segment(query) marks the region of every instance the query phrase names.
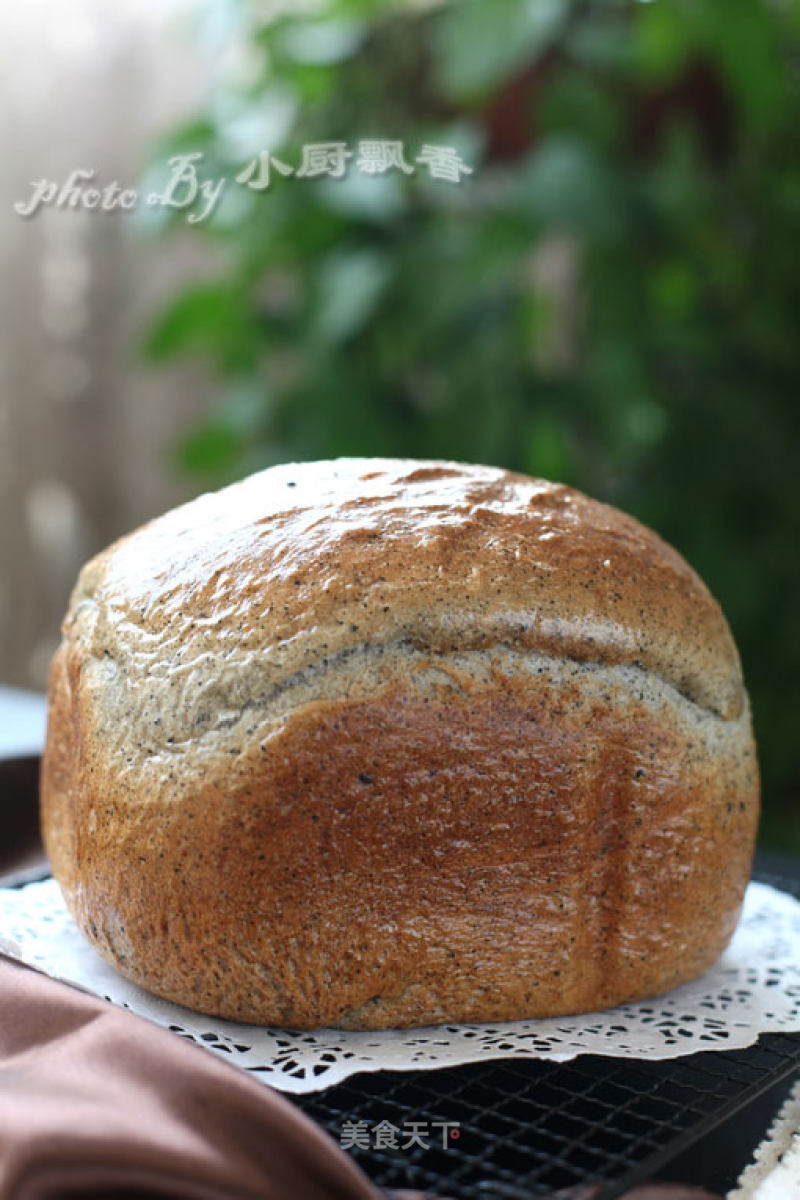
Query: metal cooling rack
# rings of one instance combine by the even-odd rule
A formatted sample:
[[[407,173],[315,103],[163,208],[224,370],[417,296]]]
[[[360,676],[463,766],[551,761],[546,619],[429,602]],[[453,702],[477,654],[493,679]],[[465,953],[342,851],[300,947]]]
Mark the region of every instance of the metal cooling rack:
[[[613,1200],[638,1184],[655,1177],[720,1187],[719,1179],[730,1187],[800,1070],[800,1035],[768,1034],[748,1050],[703,1052],[671,1061],[649,1062],[584,1056],[565,1064],[515,1059],[423,1072],[390,1072],[358,1075],[325,1091],[290,1099],[341,1142],[344,1123],[367,1122],[370,1129],[384,1120],[400,1130],[415,1122],[431,1131],[428,1148],[398,1149],[355,1146],[348,1151],[376,1184],[384,1188],[410,1188],[457,1200],[518,1200],[599,1185],[591,1200]],[[754,877],[800,896],[800,863],[783,859],[777,872],[774,858],[759,856]],[[444,1150],[438,1122],[458,1122],[458,1137]]]

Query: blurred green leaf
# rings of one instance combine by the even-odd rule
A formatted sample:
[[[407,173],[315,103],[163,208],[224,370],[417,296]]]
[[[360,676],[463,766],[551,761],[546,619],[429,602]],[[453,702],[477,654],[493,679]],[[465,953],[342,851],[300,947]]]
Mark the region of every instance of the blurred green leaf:
[[[563,424],[549,417],[543,415],[532,422],[528,434],[524,463],[525,470],[535,477],[561,482],[569,481],[571,473],[571,458]]]
[[[282,49],[297,63],[316,65],[336,63],[352,56],[363,40],[364,30],[362,23],[352,19],[339,19],[325,20],[299,20],[286,25],[280,40]]]
[[[617,21],[609,20],[610,12],[606,9],[596,13],[588,12],[581,21],[573,23],[568,29],[565,44],[570,56],[580,63],[581,68],[604,72],[620,72],[630,70],[635,60],[635,53],[630,34],[630,24],[624,11],[620,14],[622,19]]]
[[[564,228],[603,237],[614,237],[621,232],[624,220],[623,197],[605,163],[592,146],[583,140],[553,136],[521,167],[519,177],[520,199],[530,214],[543,224],[556,228]]]
[[[619,104],[599,83],[581,71],[564,70],[553,78],[542,100],[539,117],[542,126],[550,136],[564,136],[585,139],[596,150],[612,149],[623,128]]]
[[[686,319],[691,313],[697,296],[698,288],[695,272],[686,261],[673,260],[654,268],[650,282],[650,291],[653,302],[664,314],[676,318]]]
[[[536,58],[552,41],[563,23],[569,8],[569,0],[494,0],[490,5],[483,0],[462,0],[458,4],[446,6],[441,14],[434,39],[439,81],[445,94],[452,99],[461,99],[486,92],[504,81],[525,64]]]
[[[248,365],[257,355],[259,335],[244,295],[239,287],[227,280],[197,285],[182,292],[161,313],[150,329],[145,342],[146,353],[156,362],[188,350],[213,355],[224,369]]]
[[[389,263],[384,255],[364,249],[331,254],[321,266],[319,277],[319,296],[312,322],[312,329],[323,342],[334,343],[345,341],[361,328],[371,315],[389,279]]]
[[[163,359],[179,351],[202,345],[207,337],[217,339],[219,327],[228,323],[233,314],[233,290],[227,282],[203,284],[183,291],[161,314],[151,329],[146,342],[147,353],[154,359]]]
[[[717,0],[702,11],[705,18],[705,50],[715,56],[741,107],[743,118],[760,128],[769,121],[776,106],[781,103],[788,81],[788,66],[783,63],[778,42],[778,33],[767,3],[750,0]]]
[[[180,470],[188,474],[215,478],[224,477],[233,472],[241,456],[244,443],[241,437],[222,421],[212,421],[194,431],[183,440],[175,450],[175,461]]]
[[[661,81],[674,77],[687,63],[694,48],[692,15],[681,2],[664,3],[660,0],[640,5],[634,28],[634,60],[638,70],[653,81]]]

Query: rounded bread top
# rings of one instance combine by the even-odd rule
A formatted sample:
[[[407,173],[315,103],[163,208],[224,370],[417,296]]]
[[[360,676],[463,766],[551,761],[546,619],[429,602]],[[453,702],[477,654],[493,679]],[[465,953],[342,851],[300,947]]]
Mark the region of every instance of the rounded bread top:
[[[738,655],[723,614],[703,582],[678,553],[638,521],[567,486],[485,466],[408,459],[346,458],[276,466],[177,508],[113,544],[83,567],[64,625],[65,636],[98,657],[136,646],[138,669],[146,673],[149,663],[258,655],[269,660],[273,682],[287,681],[305,668],[362,645],[406,639],[415,646],[442,653],[502,644],[585,661],[634,664],[653,673],[702,707],[730,720],[740,716],[745,698]]]

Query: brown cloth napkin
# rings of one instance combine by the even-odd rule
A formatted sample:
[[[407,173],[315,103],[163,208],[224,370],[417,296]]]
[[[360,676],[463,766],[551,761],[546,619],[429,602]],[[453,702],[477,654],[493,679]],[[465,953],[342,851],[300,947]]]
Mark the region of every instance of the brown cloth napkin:
[[[0,1200],[75,1200],[79,1197],[164,1197],[197,1200],[374,1200],[383,1195],[332,1139],[278,1093],[202,1050],[132,1014],[0,957]],[[392,1193],[396,1200],[413,1200],[420,1193]]]

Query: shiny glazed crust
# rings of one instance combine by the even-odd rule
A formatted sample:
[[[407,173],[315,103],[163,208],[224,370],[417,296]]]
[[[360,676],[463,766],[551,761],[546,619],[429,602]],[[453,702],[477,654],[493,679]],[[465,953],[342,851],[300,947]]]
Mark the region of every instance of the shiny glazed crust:
[[[733,932],[749,872],[758,807],[758,778],[748,708],[735,647],[719,607],[682,558],[634,520],[564,487],[484,467],[378,459],[280,466],[170,513],[111,547],[83,568],[51,672],[50,719],[42,785],[43,830],[56,875],[78,924],[102,953],[142,986],[192,1008],[236,1019],[286,1026],[368,1028],[586,1012],[665,990],[698,974],[716,959]]]

